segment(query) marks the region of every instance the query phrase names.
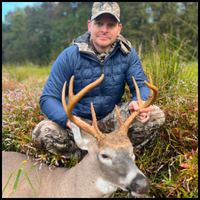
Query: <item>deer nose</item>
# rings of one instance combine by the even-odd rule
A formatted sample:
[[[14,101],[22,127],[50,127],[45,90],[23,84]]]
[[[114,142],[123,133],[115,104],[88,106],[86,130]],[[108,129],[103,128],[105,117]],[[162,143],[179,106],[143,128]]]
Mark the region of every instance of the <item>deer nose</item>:
[[[127,187],[127,189],[139,194],[144,194],[148,192],[150,187],[149,183],[147,178],[141,174],[137,174],[137,175],[132,181],[129,187],[128,189]]]

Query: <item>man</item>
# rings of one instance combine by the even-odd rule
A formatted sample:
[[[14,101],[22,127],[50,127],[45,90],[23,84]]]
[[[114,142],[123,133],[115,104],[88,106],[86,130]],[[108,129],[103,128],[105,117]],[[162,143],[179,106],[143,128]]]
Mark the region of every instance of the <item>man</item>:
[[[127,119],[131,112],[138,109],[137,97],[132,79],[133,75],[140,89],[141,99],[146,102],[150,93],[149,88],[144,84],[144,80],[148,81],[141,65],[139,57],[129,41],[124,38],[120,33],[122,28],[122,24],[120,24],[120,8],[116,2],[94,2],[88,23],[88,31],[77,39],[73,41],[74,45],[67,48],[59,55],[53,66],[40,99],[40,105],[43,112],[48,118],[39,123],[33,132],[32,137],[37,148],[45,148],[50,152],[56,154],[59,152],[69,155],[72,153],[76,156],[77,148],[73,139],[73,131],[80,131],[78,127],[71,130],[71,124],[63,108],[61,101],[61,92],[65,81],[67,81],[67,90],[71,76],[75,75],[74,86],[74,93],[76,94],[83,88],[96,80],[104,73],[104,80],[98,86],[87,93],[75,106],[73,110],[74,115],[80,117],[86,121],[91,122],[91,116],[90,103],[93,102],[100,130],[104,132],[108,133],[117,128],[117,119],[114,105],[118,105],[123,120]],[[130,139],[134,147],[139,150],[142,147],[154,137],[158,128],[163,124],[165,119],[164,114],[157,106],[153,105],[149,107],[141,110],[141,114],[137,117],[129,127]],[[124,92],[125,84],[126,80],[132,94],[132,99],[130,103],[121,102],[121,98]]]

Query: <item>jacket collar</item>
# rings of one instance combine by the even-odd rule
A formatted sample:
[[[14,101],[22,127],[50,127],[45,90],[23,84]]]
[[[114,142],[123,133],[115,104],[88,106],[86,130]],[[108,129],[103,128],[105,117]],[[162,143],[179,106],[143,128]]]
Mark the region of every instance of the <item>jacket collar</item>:
[[[81,36],[77,38],[72,41],[73,43],[74,44],[78,46],[79,50],[79,52],[86,53],[95,54],[95,53],[90,43],[90,36],[91,34],[87,31],[86,33]],[[123,54],[127,55],[128,54],[132,51],[131,48],[131,43],[121,35],[120,35],[116,38],[116,42],[121,46],[120,49],[121,50]]]

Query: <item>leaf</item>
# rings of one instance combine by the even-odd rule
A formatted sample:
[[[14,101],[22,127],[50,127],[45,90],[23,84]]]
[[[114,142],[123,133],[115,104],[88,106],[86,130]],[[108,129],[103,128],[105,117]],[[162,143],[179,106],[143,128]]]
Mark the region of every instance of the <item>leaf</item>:
[[[190,138],[186,137],[182,139],[187,141],[188,140],[196,142],[198,141],[195,139]]]
[[[25,135],[25,138],[30,141],[31,141],[33,140],[29,137]]]
[[[36,198],[38,198],[36,193],[34,189],[28,176],[25,170],[23,169],[25,168],[20,168],[18,171],[18,172],[13,188],[13,190],[10,196],[11,196],[14,191],[16,190],[18,183],[21,172],[23,172],[31,187]]]
[[[179,192],[177,195],[178,198],[181,198],[182,193]]]
[[[41,184],[39,175],[36,165],[31,165],[30,168],[36,167],[35,170],[36,168],[36,172],[39,182],[40,185],[40,182]]]
[[[141,169],[143,166],[143,164],[141,163],[139,168]]]
[[[165,179],[165,180],[169,181],[168,177],[166,177],[166,176],[162,174],[162,175]]]
[[[180,171],[177,169],[176,169],[178,173],[178,175],[180,175]]]
[[[7,182],[2,192],[2,195],[3,197],[3,193],[7,186],[11,178],[14,173],[15,172],[12,172],[9,177]]]
[[[166,148],[166,153],[170,145],[169,143]]]
[[[186,193],[187,193],[182,187],[177,188],[185,194]]]
[[[24,139],[24,132],[19,133],[21,134],[22,138],[23,141]]]
[[[188,178],[190,179],[186,179],[186,181],[187,181],[193,180],[193,177]]]
[[[28,159],[26,160],[22,162],[21,162],[20,166],[28,162],[30,160]]]
[[[6,101],[9,103],[10,102],[7,96],[5,96]]]
[[[35,122],[31,122],[30,120],[30,124],[34,126],[37,125]]]
[[[193,149],[192,148],[192,153],[195,157],[195,153]]]
[[[189,168],[187,163],[181,163],[178,165],[184,168]]]
[[[27,150],[24,148],[20,150],[20,154],[22,152],[25,152]]]

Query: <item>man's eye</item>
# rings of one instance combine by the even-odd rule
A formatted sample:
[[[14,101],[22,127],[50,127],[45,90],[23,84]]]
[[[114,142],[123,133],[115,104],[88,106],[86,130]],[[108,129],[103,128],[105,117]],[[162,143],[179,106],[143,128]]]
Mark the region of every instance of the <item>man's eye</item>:
[[[97,25],[100,26],[103,24],[99,22],[98,21]]]

